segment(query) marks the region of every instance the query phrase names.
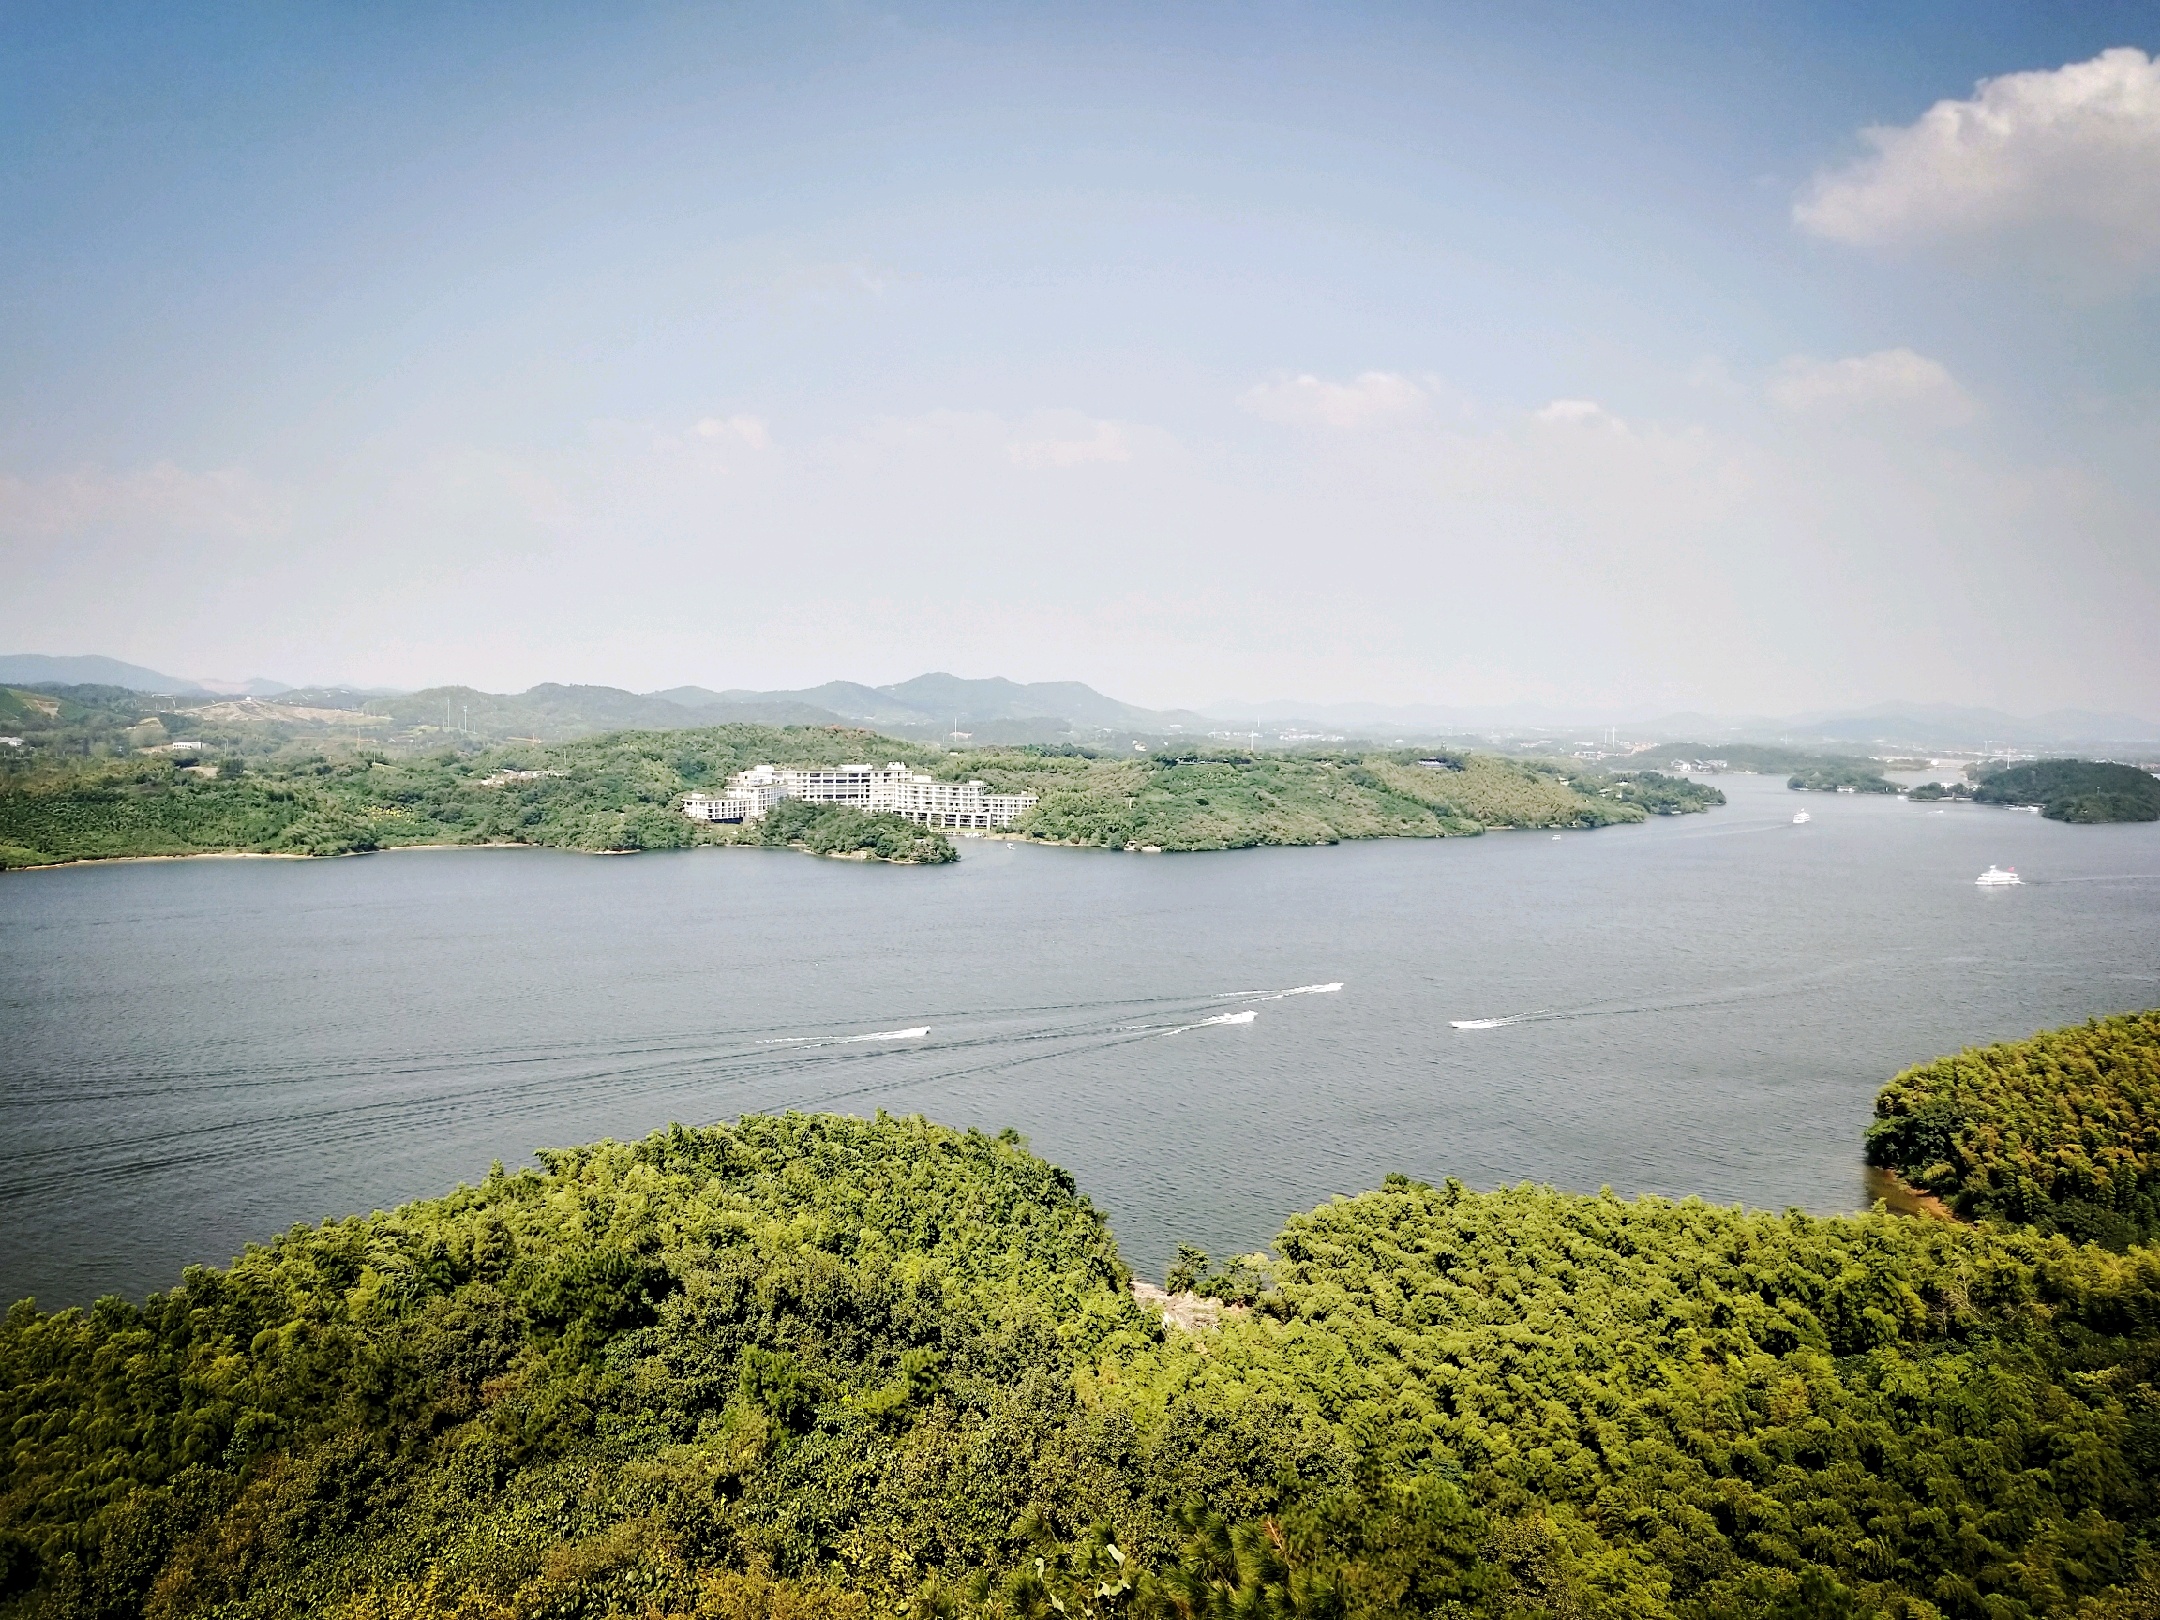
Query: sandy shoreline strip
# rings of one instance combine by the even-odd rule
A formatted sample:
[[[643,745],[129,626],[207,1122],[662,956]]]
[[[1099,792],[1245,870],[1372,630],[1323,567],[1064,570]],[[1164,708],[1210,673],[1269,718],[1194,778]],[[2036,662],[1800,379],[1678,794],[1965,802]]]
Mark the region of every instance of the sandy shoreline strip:
[[[556,846],[507,842],[441,843],[384,846],[373,850],[344,852],[334,855],[317,855],[288,851],[202,851],[174,854],[111,856],[88,856],[5,869],[0,876],[21,872],[46,872],[85,867],[156,862],[246,860],[301,861],[344,859],[417,850],[538,849],[558,848],[575,854],[620,855],[642,853],[634,850],[588,851]]]

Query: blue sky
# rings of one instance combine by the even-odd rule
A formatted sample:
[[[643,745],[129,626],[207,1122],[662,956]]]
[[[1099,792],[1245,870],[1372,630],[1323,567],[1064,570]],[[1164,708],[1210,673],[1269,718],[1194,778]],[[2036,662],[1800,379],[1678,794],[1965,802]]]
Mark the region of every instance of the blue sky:
[[[10,7],[0,20],[0,542],[8,563],[0,642],[18,651],[104,651],[184,674],[516,687],[541,679],[764,687],[954,671],[1086,680],[1142,703],[1257,697],[1780,711],[1888,698],[2160,709],[2160,299],[2160,9],[2144,6],[855,8]]]

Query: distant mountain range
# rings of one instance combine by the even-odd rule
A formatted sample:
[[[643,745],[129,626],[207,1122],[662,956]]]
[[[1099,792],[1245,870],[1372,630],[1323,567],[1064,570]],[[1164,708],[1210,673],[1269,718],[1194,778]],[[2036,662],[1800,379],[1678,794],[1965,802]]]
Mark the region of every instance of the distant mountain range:
[[[1200,710],[1150,710],[1109,697],[1082,683],[968,679],[939,671],[881,687],[838,681],[799,690],[677,688],[643,694],[606,686],[543,684],[518,695],[492,694],[462,686],[403,693],[337,688],[299,689],[264,679],[236,682],[185,679],[102,656],[0,655],[0,685],[98,684],[185,697],[252,696],[291,705],[370,710],[408,726],[438,726],[488,737],[529,736],[548,741],[610,729],[669,729],[736,722],[769,725],[860,725],[926,741],[959,732],[981,744],[1205,735],[1211,731],[1312,732],[1369,738],[1425,739],[1493,732],[1562,740],[1611,725],[1634,737],[1829,744],[1862,749],[2144,747],[2160,746],[2160,723],[2125,714],[2063,709],[2024,718],[1993,709],[1899,703],[1782,717],[1603,714],[1538,705],[1488,707],[1224,701]]]
[[[245,681],[201,681],[171,676],[101,655],[59,656],[25,654],[0,656],[0,684],[23,686],[49,684],[114,686],[145,693],[181,695],[274,696],[292,690],[287,685],[258,678]]]
[[[1058,724],[1062,729],[1125,731],[1206,730],[1211,722],[1197,712],[1148,710],[1112,699],[1079,682],[1018,683],[1003,678],[969,679],[936,672],[891,685],[872,687],[849,682],[833,682],[807,689],[771,691],[732,690],[717,692],[686,686],[651,695],[689,706],[790,702],[815,706],[847,720],[889,727],[959,729],[985,722],[1033,722]]]
[[[1021,684],[1002,679],[970,680],[934,673],[883,688],[838,681],[809,689],[764,691],[686,686],[643,695],[612,687],[546,684],[508,697],[456,686],[366,700],[364,707],[408,726],[438,726],[488,737],[527,736],[548,742],[600,730],[665,729],[726,724],[862,726],[918,740],[943,739],[955,733],[983,743],[1053,742],[1113,736],[1157,736],[1209,723],[1199,715],[1164,714],[1121,703],[1078,683]],[[329,688],[284,692],[282,703],[358,708],[358,696]]]
[[[1529,704],[1492,707],[1395,706],[1351,703],[1327,705],[1227,700],[1204,709],[1212,724],[1321,727],[1350,732],[1473,734],[1482,732],[1580,734],[1615,725],[1625,734],[1663,739],[1712,738],[1881,744],[1900,747],[2067,746],[2079,743],[2160,743],[2160,723],[2126,714],[2060,709],[2036,716],[2015,716],[1999,710],[1945,705],[1886,703],[1862,710],[1819,711],[1792,716],[1714,716],[1692,711],[1645,716],[1639,711],[1590,711]]]

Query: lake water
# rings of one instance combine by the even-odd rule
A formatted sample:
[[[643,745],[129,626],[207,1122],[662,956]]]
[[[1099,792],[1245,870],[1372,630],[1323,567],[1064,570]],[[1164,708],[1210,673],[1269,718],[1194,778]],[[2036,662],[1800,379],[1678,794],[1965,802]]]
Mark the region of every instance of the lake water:
[[[1399,1171],[1486,1186],[1522,1178],[1831,1211],[1865,1202],[1859,1137],[1884,1077],[1944,1051],[2160,1001],[2160,825],[2075,828],[1996,808],[1790,793],[1774,779],[1724,777],[1725,810],[1595,832],[1153,857],[967,841],[958,865],[920,871],[733,849],[597,858],[550,851],[415,851],[351,860],[135,862],[0,877],[0,1300],[33,1293],[50,1306],[152,1290],[294,1222],[427,1196],[550,1146],[788,1107],[905,1113],[1025,1133],[1110,1214],[1130,1263],[1156,1276],[1181,1238],[1223,1255],[1266,1245],[1286,1214]],[[2025,887],[1991,893],[1971,881],[1991,861],[2022,869]],[[1500,1027],[1457,1031],[1450,1021],[1519,1016]]]

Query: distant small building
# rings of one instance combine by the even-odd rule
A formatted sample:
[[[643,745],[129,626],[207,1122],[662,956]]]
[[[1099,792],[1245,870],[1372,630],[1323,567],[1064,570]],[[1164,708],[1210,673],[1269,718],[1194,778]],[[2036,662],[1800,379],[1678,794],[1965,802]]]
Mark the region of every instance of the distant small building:
[[[0,738],[0,746],[19,748],[25,746],[25,740],[17,736],[5,736]]]
[[[929,827],[987,829],[1008,826],[1038,802],[1035,794],[993,794],[981,780],[953,784],[913,771],[898,761],[881,768],[865,765],[781,767],[763,763],[731,776],[721,794],[692,793],[683,801],[683,813],[691,819],[711,823],[738,823],[759,820],[783,800],[845,805],[862,810],[895,814]]]

